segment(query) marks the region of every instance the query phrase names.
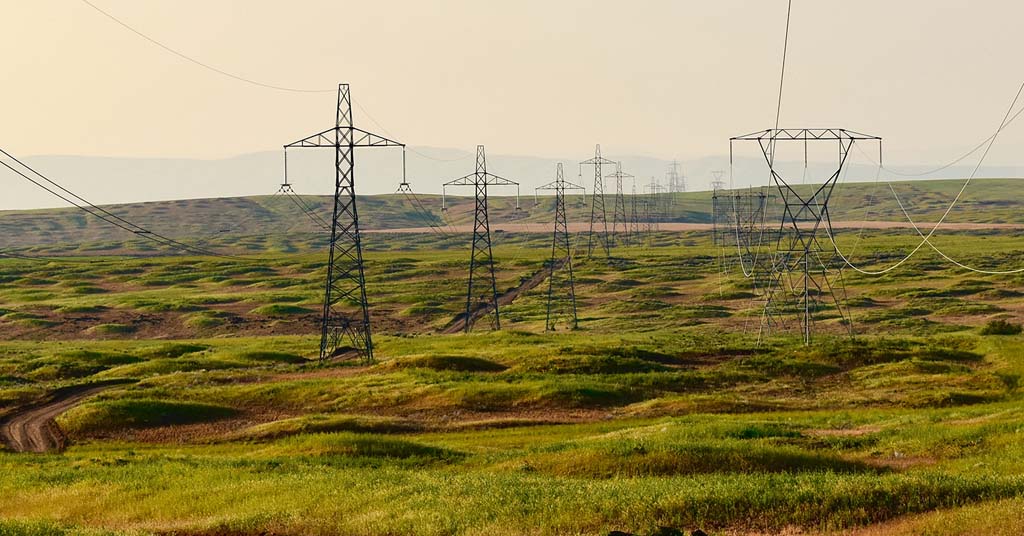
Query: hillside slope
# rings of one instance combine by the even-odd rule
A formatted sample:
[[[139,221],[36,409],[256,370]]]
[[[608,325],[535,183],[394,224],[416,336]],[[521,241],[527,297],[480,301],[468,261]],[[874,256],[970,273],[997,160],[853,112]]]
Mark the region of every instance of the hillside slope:
[[[237,243],[240,237],[288,237],[308,245],[325,241],[322,228],[302,211],[294,199],[278,195],[266,196],[186,200],[110,205],[110,212],[164,235],[196,243]],[[47,209],[41,210],[0,212],[0,247],[30,248],[74,245],[88,253],[154,250],[153,245],[75,209]],[[422,208],[417,208],[409,197],[394,194],[362,196],[359,207],[362,226],[366,231],[472,224],[473,198],[447,196],[448,211],[441,212],[441,196],[419,195]],[[1020,183],[1014,179],[974,180],[948,218],[947,222],[1002,223],[1024,223],[1024,201],[1016,194]],[[831,205],[833,221],[907,221],[886,183],[852,183],[838,186]],[[914,219],[919,222],[937,221],[962,184],[960,180],[897,182],[892,186]],[[492,196],[490,200],[492,226],[519,222],[533,232],[547,232],[552,216],[553,197],[522,196],[516,211],[516,197]],[[712,219],[711,192],[675,193],[671,201],[663,196],[657,206],[650,209],[650,219],[662,222],[710,223]],[[569,222],[589,222],[590,206],[579,196],[571,196],[567,203]],[[330,196],[302,196],[302,200],[325,221],[330,220]],[[645,200],[653,207],[651,196],[639,196],[637,205],[643,221]],[[812,185],[798,187],[802,195],[811,195]],[[606,203],[612,225],[611,198]],[[631,204],[627,195],[627,212]]]

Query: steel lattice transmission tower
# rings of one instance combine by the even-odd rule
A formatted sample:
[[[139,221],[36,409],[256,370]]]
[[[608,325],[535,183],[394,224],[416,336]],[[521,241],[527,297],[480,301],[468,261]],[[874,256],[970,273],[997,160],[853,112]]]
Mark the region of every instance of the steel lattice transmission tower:
[[[595,241],[604,249],[606,257],[610,257],[611,240],[609,234],[605,202],[602,169],[603,164],[615,164],[615,162],[601,157],[601,146],[597,144],[595,150],[595,157],[581,162],[581,165],[593,165],[595,172],[594,184],[592,194],[590,222],[588,235],[587,254],[589,258],[593,256]],[[595,224],[599,226],[595,234]]]
[[[722,170],[713,170],[711,171],[713,179],[709,182],[713,191],[724,190],[726,186],[726,182],[724,180],[725,172]]]
[[[549,263],[550,273],[546,312],[546,330],[553,331],[560,321],[567,322],[575,330],[578,326],[578,321],[575,296],[575,285],[569,236],[565,206],[565,190],[580,190],[585,194],[585,188],[564,180],[563,167],[562,162],[556,165],[556,180],[536,188],[536,191],[547,190],[555,190],[555,210],[551,256]]]
[[[712,189],[712,214],[713,236],[713,244],[718,245],[724,245],[725,237],[722,233],[729,231],[729,227],[721,225],[731,220],[727,203],[723,203],[723,199],[728,199],[727,195],[722,193],[725,188],[724,175],[724,171],[719,170],[715,170],[711,172],[713,177],[710,184]]]
[[[662,205],[662,194],[665,188],[653,177],[651,177],[651,182],[643,187],[648,194],[648,202],[647,213],[649,230],[659,230],[658,223],[663,212]]]
[[[353,127],[351,92],[348,84],[339,84],[335,126],[286,145],[285,150],[292,148],[333,148],[335,152],[335,187],[329,253],[321,325],[320,360],[340,354],[342,339],[347,337],[353,348],[368,361],[373,360],[373,347],[367,298],[357,205],[355,173],[355,147],[404,147],[405,144]]]
[[[633,176],[630,199],[630,214],[628,234],[633,237],[637,244],[641,244],[643,239],[641,234],[640,223],[640,218],[638,206],[636,183],[635,177]]]
[[[765,307],[762,316],[761,333],[766,334],[787,317],[796,315],[800,320],[800,331],[806,345],[811,341],[815,313],[823,307],[823,296],[830,299],[840,319],[852,335],[852,323],[840,296],[846,297],[842,276],[843,264],[837,261],[838,253],[830,238],[833,234],[829,211],[829,204],[832,194],[851,150],[857,141],[877,142],[881,162],[881,138],[840,129],[770,129],[730,139],[730,155],[733,141],[755,141],[759,144],[769,169],[772,186],[780,196],[782,214],[770,259],[769,276],[765,289]],[[837,144],[838,158],[834,172],[808,194],[796,191],[780,173],[775,164],[775,157],[778,144],[792,141],[803,142],[806,156],[808,142],[831,142]]]
[[[465,314],[465,331],[469,332],[478,317],[493,312],[493,329],[500,329],[500,319],[488,211],[488,186],[516,186],[516,211],[519,207],[519,183],[492,174],[487,171],[484,145],[478,145],[476,153],[476,169],[473,173],[443,184],[442,203],[444,208],[447,186],[473,186],[475,194],[475,210]]]
[[[616,189],[613,214],[613,225],[612,229],[613,237],[616,243],[621,242],[628,244],[629,240],[629,222],[627,218],[626,207],[623,185],[623,178],[633,178],[633,175],[623,172],[621,162],[616,162],[616,171],[606,176],[606,178],[614,178]],[[620,240],[622,236],[626,236],[624,240]]]

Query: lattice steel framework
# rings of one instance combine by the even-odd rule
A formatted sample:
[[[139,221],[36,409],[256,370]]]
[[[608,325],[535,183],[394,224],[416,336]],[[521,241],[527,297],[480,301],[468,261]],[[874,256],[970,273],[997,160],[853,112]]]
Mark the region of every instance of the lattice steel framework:
[[[629,229],[628,233],[637,244],[641,244],[643,240],[641,233],[640,222],[640,215],[638,209],[636,182],[635,176],[632,181],[630,200],[630,210]]]
[[[593,257],[595,242],[604,249],[605,257],[610,257],[611,240],[608,227],[604,193],[604,186],[602,168],[603,164],[615,164],[615,162],[602,157],[600,143],[595,146],[595,156],[580,163],[581,165],[593,165],[595,173],[594,184],[591,199],[591,211],[587,245],[587,256]],[[598,227],[595,234],[595,223]]]
[[[465,314],[465,331],[469,333],[478,318],[492,312],[492,329],[500,329],[500,317],[489,223],[488,204],[488,186],[516,186],[516,211],[520,209],[518,183],[487,172],[485,149],[483,145],[478,145],[476,153],[476,169],[473,173],[443,184],[442,203],[444,208],[447,186],[473,186],[475,194],[475,210]]]
[[[740,266],[744,275],[750,280],[753,293],[764,296],[763,290],[769,277],[771,256],[762,245],[774,243],[778,236],[778,229],[766,227],[765,222],[767,198],[763,190],[751,188],[747,190],[725,191],[716,191],[713,196],[713,221],[714,243],[720,246],[722,254],[719,259],[721,272],[727,272],[734,264]]]
[[[648,206],[646,211],[649,230],[658,230],[661,216],[664,212],[662,207],[663,203],[662,199],[665,188],[653,177],[651,177],[651,182],[644,186],[645,191],[648,196],[647,202]]]
[[[629,244],[629,222],[627,218],[626,207],[623,185],[623,178],[633,178],[633,175],[623,172],[621,162],[616,162],[616,171],[606,176],[606,178],[615,178],[616,191],[614,201],[612,235],[613,239],[616,244],[620,243],[625,244]]]
[[[355,172],[355,147],[404,147],[404,144],[354,127],[349,84],[339,84],[335,126],[286,145],[284,149],[295,148],[333,148],[335,152],[335,188],[332,218],[330,222],[331,234],[321,325],[320,360],[335,356],[349,349],[340,346],[346,337],[352,345],[350,349],[356,351],[367,361],[373,361],[373,349],[357,206]]]
[[[670,164],[670,168],[666,175],[668,184],[666,189],[670,193],[679,193],[686,192],[685,176],[683,174],[681,170],[681,163],[674,159]]]
[[[725,172],[722,170],[714,170],[711,172],[713,177],[710,182],[711,188],[713,192],[725,189],[726,184],[724,180]]]
[[[801,334],[805,344],[810,344],[816,313],[823,309],[823,297],[830,299],[840,320],[852,334],[853,328],[848,312],[844,309],[845,289],[842,276],[843,263],[837,262],[838,254],[830,240],[827,246],[820,238],[823,225],[828,235],[832,235],[829,207],[831,197],[851,149],[857,141],[877,142],[881,162],[881,138],[842,129],[770,129],[730,139],[730,162],[732,158],[732,144],[736,141],[756,141],[761,149],[769,169],[772,188],[777,191],[782,212],[770,259],[765,291],[765,303],[761,325],[761,335],[768,335],[776,325],[783,326],[785,319],[794,316],[799,317]],[[834,172],[819,185],[801,193],[794,189],[779,172],[775,164],[775,155],[778,142],[804,142],[806,160],[808,142],[831,142],[837,144],[837,164]]]
[[[585,188],[564,180],[563,167],[562,162],[556,165],[556,177],[554,181],[538,187],[535,191],[554,190],[556,195],[551,256],[549,263],[550,273],[546,312],[546,330],[554,331],[559,322],[567,323],[571,329],[576,329],[578,325],[572,257],[565,206],[565,190],[580,190],[585,194]]]

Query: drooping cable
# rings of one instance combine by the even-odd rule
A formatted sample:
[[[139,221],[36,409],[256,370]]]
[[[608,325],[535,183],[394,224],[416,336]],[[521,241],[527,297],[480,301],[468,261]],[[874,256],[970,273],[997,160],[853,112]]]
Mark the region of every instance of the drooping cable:
[[[237,259],[241,258],[222,254],[209,250],[187,244],[154,232],[115,214],[104,208],[93,204],[49,178],[12,155],[0,147],[0,152],[53,187],[48,186],[39,180],[35,179],[4,161],[0,160],[0,164],[40,188],[79,209],[107,223],[140,237],[180,251],[201,255]]]
[[[934,248],[930,240],[960,200],[967,188],[975,177],[1002,130],[1006,127],[1013,111],[1024,89],[1024,80],[1022,82],[995,132],[989,139],[985,149],[971,173],[965,181],[952,201],[946,208],[942,215],[927,234],[922,236],[922,240],[905,256],[895,263],[881,270],[865,270],[855,265],[836,247],[838,254],[846,264],[859,273],[866,275],[881,275],[889,272],[904,264],[914,256],[926,245]],[[827,227],[828,236],[833,245],[836,246],[830,221]],[[890,183],[890,188],[895,195],[895,191]],[[912,226],[917,226],[911,220]],[[965,267],[959,263],[953,263]]]

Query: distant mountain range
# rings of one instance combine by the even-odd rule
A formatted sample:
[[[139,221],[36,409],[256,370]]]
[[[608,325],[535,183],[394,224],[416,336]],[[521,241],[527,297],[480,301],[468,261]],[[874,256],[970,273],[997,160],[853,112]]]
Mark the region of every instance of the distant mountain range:
[[[266,195],[275,192],[284,178],[282,152],[267,151],[214,160],[171,158],[136,158],[53,155],[34,156],[24,159],[28,164],[96,204]],[[593,155],[584,153],[555,158],[503,154],[495,151],[488,154],[488,171],[520,183],[521,196],[532,196],[535,187],[553,180],[556,162],[564,162],[566,179],[592,189],[594,168],[586,166],[581,169],[576,163]],[[467,150],[411,146],[406,155],[407,179],[416,192],[441,193],[442,182],[469,174],[474,170],[474,147]],[[400,149],[360,149],[357,154],[357,191],[368,195],[394,192],[402,178],[402,154]],[[305,194],[329,194],[333,183],[333,156],[330,149],[295,149],[289,151],[289,177],[296,191]],[[63,202],[3,168],[0,179],[4,193],[0,198],[0,210],[67,206]],[[623,171],[635,175],[637,192],[644,192],[653,178],[665,184],[671,161],[663,158],[616,154],[613,148],[605,147],[604,157],[623,162]],[[729,156],[709,156],[680,162],[689,191],[709,190],[714,170],[722,170],[729,181]],[[764,159],[746,155],[733,161],[733,184],[737,187],[765,184],[767,175]],[[830,165],[812,162],[804,172],[803,162],[783,162],[779,164],[796,183],[806,179],[813,182],[831,174]],[[845,181],[873,181],[877,173],[876,166],[862,162],[849,165]],[[1024,166],[982,167],[979,177],[1024,177]],[[967,163],[917,178],[956,178],[968,175],[974,164]],[[927,166],[893,166],[902,173],[921,173]],[[626,194],[632,190],[634,181],[627,179],[623,185]],[[496,188],[496,195],[514,194],[513,190]],[[452,194],[471,194],[463,188],[451,190]],[[855,161],[866,162],[866,157],[858,153]],[[608,184],[605,192],[614,192],[615,184]],[[605,166],[605,174],[613,172],[613,166]]]

